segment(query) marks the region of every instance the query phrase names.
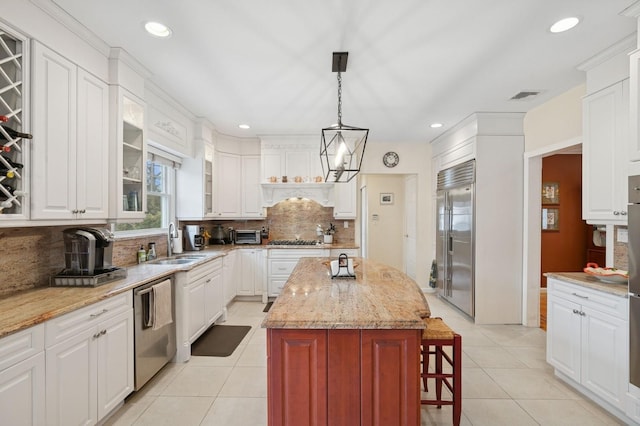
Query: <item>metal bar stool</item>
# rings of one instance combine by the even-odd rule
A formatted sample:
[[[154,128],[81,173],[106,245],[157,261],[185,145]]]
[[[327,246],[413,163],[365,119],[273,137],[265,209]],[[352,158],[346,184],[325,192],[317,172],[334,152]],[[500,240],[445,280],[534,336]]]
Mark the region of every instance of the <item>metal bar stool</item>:
[[[423,332],[421,341],[422,367],[421,377],[425,391],[428,390],[427,379],[435,379],[436,399],[422,399],[420,404],[435,405],[440,408],[444,405],[453,405],[453,425],[459,426],[461,415],[461,365],[462,357],[461,336],[448,327],[441,318],[424,318],[426,326]],[[451,400],[442,400],[442,388],[443,384],[450,390],[453,396]],[[435,370],[432,374],[429,370],[429,355],[435,355]],[[447,361],[452,368],[452,373],[443,373],[443,359]],[[451,346],[453,351],[452,358],[444,351],[444,346]]]

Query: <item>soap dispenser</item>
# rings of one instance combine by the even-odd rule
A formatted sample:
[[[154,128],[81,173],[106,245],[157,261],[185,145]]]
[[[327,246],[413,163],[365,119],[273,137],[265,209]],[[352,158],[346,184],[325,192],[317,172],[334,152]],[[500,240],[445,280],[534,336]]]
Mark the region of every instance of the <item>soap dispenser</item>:
[[[146,252],[142,244],[140,247],[140,248],[137,253],[137,258],[138,264],[140,264],[146,261]]]

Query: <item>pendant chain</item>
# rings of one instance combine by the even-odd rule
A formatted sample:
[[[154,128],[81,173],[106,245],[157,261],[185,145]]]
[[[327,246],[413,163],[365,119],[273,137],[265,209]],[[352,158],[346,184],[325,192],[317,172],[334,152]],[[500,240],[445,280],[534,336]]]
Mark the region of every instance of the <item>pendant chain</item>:
[[[342,94],[342,79],[341,74],[338,70],[337,74],[338,86],[338,126],[342,128],[342,102],[341,98]]]

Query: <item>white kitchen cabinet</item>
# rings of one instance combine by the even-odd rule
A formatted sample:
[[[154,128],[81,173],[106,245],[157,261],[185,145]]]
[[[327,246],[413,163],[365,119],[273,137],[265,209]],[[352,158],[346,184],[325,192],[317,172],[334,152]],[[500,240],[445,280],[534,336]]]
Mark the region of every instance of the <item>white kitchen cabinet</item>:
[[[241,174],[241,156],[236,154],[232,154],[221,152],[216,152],[216,162],[217,168],[215,184],[215,195],[216,201],[214,207],[215,216],[222,218],[237,218],[241,217],[242,208],[241,187],[242,189]]]
[[[319,152],[319,146],[320,142],[317,136],[302,135],[300,136],[283,136],[261,137],[262,182],[269,182],[269,178],[273,176],[280,178],[287,176],[289,182],[293,182],[296,176],[307,178],[310,183],[314,177],[323,175]]]
[[[0,339],[0,410],[3,424],[12,425],[39,425],[45,423],[45,367],[44,344],[44,325],[41,324]]]
[[[627,224],[627,198],[629,153],[628,149],[629,133],[629,79],[625,79],[585,97],[583,101],[583,218],[589,223],[606,223]]]
[[[237,287],[236,283],[238,274],[237,250],[233,250],[228,252],[226,256],[223,259],[223,268],[224,306],[226,307],[235,297],[237,293]]]
[[[243,218],[263,218],[265,215],[265,211],[262,206],[262,202],[260,182],[260,156],[256,155],[246,155],[241,157],[241,168],[242,196],[241,209]]]
[[[216,202],[214,208],[214,216],[221,218],[263,218],[265,214],[262,206],[260,182],[260,157],[255,155],[242,155],[220,152],[216,152],[217,171],[214,185]]]
[[[569,381],[580,390],[585,389],[610,406],[624,413],[628,383],[628,344],[627,299],[622,297],[549,278],[548,283],[547,342],[547,361],[553,366],[560,377]]]
[[[199,220],[215,217],[214,212],[214,198],[213,187],[214,181],[213,177],[214,169],[214,147],[210,144],[203,141],[196,141],[196,153],[194,158],[183,158],[181,167],[177,173],[177,192],[176,196],[177,212],[178,219],[183,220]]]
[[[308,248],[303,249],[269,249],[267,256],[267,297],[277,297],[281,292],[285,284],[298,262],[300,258],[307,257],[326,257],[330,255],[330,250],[322,248]],[[345,250],[335,250],[342,252]],[[339,256],[339,253],[334,256]]]
[[[134,384],[133,313],[131,291],[105,301],[57,318],[46,323],[46,408],[47,424],[56,425],[81,424],[95,424],[120,404],[133,389]]]
[[[630,107],[629,113],[630,121],[629,130],[630,128],[629,141],[629,159],[635,163],[635,168],[639,167],[640,157],[640,50],[637,50],[629,55],[630,65],[630,81],[629,85],[630,101],[629,103]],[[635,169],[632,174],[637,174],[639,170]]]
[[[263,294],[264,284],[264,273],[265,249],[250,248],[252,249],[240,249],[236,250],[238,254],[237,263],[238,261],[239,279],[237,282],[237,296],[254,296]]]
[[[41,44],[34,42],[33,97],[34,101],[33,126],[34,142],[32,146],[32,159],[31,218],[36,219],[106,219],[108,215],[108,180],[109,174],[108,139],[109,97],[107,84],[77,66]]]
[[[217,258],[195,267],[189,271],[176,273],[176,320],[177,362],[187,362],[190,357],[190,346],[199,337],[219,318],[223,315],[224,306],[223,259]]]
[[[112,135],[110,158],[112,176],[110,190],[110,218],[122,220],[144,219],[146,212],[146,169],[147,159],[146,128],[146,106],[143,101],[121,86],[112,86],[110,91]]]
[[[356,219],[357,213],[357,185],[356,183],[357,179],[353,179],[352,181],[344,183],[338,183],[334,185],[335,203],[333,213],[334,219]]]

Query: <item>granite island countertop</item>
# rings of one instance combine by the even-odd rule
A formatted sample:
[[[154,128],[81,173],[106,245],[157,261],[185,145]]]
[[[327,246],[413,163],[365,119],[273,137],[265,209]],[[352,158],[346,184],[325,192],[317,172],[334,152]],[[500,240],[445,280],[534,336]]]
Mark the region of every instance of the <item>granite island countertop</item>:
[[[543,275],[549,278],[553,278],[574,284],[604,292],[621,297],[628,298],[628,284],[619,284],[603,282],[594,277],[582,272],[548,272]]]
[[[430,316],[430,310],[424,295],[415,281],[397,269],[381,263],[361,258],[354,258],[354,270],[357,278],[331,278],[329,262],[330,258],[302,258],[291,274],[281,293],[276,299],[262,324],[263,328],[320,329],[420,329],[425,328],[422,318]]]

